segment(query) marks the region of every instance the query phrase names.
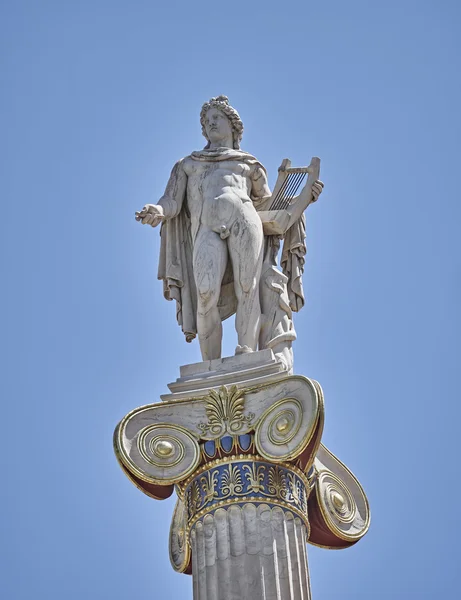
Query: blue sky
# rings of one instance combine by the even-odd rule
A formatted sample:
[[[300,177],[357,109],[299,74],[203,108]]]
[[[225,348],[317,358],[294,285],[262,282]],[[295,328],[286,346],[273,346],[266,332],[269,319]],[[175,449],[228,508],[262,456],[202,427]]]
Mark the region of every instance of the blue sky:
[[[160,197],[174,161],[203,146],[198,116],[202,102],[213,96],[226,93],[246,124],[242,148],[256,155],[268,170],[271,186],[284,156],[305,165],[313,155],[321,157],[325,192],[307,214],[308,253],[304,280],[307,304],[296,317],[295,371],[321,382],[326,396],[325,444],[353,470],[369,495],[373,522],[368,536],[352,549],[338,552],[309,548],[313,599],[455,599],[459,563],[459,371],[461,238],[460,177],[460,3],[453,1],[360,1],[216,3],[124,1],[14,1],[0,4],[1,172],[3,285],[1,299],[3,321],[1,550],[2,596],[6,600],[121,600],[127,598],[192,598],[191,578],[173,573],[168,563],[167,538],[173,501],[156,502],[142,495],[123,475],[112,453],[112,432],[117,422],[133,407],[156,401],[178,374],[179,365],[199,361],[198,343],[186,345],[176,324],[173,305],[164,301],[156,278],[159,232],[135,223],[134,211]],[[236,343],[232,322],[226,322],[224,354],[231,354]]]

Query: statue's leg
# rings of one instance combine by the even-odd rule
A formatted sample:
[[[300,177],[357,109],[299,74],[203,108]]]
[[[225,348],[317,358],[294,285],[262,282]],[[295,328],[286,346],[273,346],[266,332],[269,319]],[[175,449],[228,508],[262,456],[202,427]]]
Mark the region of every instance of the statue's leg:
[[[251,207],[244,219],[240,219],[233,224],[228,242],[228,246],[233,268],[235,290],[238,302],[236,316],[236,327],[238,339],[239,351],[256,351],[261,323],[261,315],[259,293],[259,286],[263,255],[263,233],[261,219]]]
[[[221,239],[219,235],[202,225],[195,240],[193,252],[193,263],[194,275],[197,291],[197,331],[203,360],[209,360],[220,358],[221,354],[222,330],[221,320],[217,306],[219,299],[222,279],[226,268],[228,254],[225,241]]]

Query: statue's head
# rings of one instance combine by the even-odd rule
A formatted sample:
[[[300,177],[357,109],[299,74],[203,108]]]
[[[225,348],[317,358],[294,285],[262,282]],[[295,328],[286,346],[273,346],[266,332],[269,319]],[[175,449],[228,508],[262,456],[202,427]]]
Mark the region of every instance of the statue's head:
[[[208,142],[206,149],[210,146],[211,142],[218,143],[232,135],[233,145],[233,149],[240,149],[240,144],[243,133],[243,124],[238,112],[230,105],[227,96],[218,96],[203,104],[200,115],[200,120],[202,128],[202,133]]]

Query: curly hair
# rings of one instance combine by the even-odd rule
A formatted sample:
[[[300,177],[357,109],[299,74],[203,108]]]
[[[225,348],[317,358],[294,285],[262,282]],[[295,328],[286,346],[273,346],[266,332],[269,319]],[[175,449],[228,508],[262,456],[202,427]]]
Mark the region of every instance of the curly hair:
[[[200,120],[202,128],[202,133],[209,143],[204,147],[209,149],[210,141],[207,136],[205,126],[205,118],[207,111],[211,108],[216,108],[222,111],[228,119],[231,125],[233,133],[233,148],[237,150],[240,149],[240,144],[243,134],[243,123],[237,111],[229,104],[229,99],[225,96],[221,95],[221,96],[211,98],[209,101],[203,104],[200,115]]]

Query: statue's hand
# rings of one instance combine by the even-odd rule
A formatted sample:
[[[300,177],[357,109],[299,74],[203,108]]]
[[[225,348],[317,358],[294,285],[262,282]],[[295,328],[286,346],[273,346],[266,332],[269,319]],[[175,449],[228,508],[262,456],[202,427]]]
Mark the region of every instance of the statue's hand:
[[[312,188],[312,193],[313,197],[312,202],[316,202],[318,198],[322,192],[324,185],[320,180],[317,180],[313,183]]]
[[[142,224],[148,224],[155,228],[164,218],[164,212],[162,206],[158,205],[146,204],[140,212],[135,212],[135,219],[142,222]]]

